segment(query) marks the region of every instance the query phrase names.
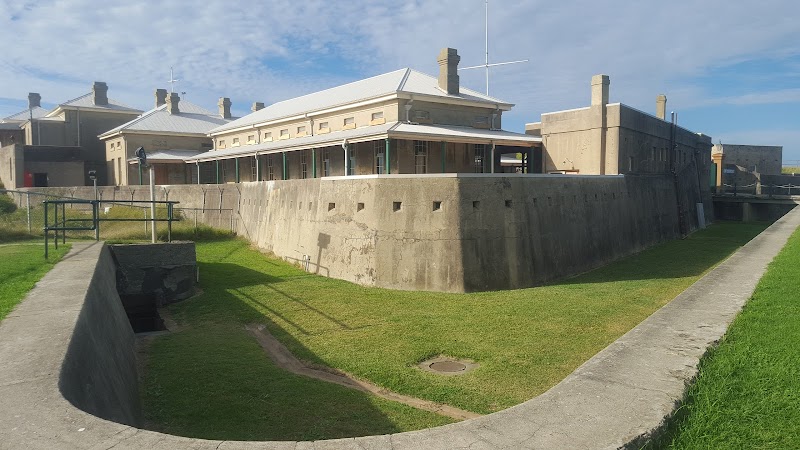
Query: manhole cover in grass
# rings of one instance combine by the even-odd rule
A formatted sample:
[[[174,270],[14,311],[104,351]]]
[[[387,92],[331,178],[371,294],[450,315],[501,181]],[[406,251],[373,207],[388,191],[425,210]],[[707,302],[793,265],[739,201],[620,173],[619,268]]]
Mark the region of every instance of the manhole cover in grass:
[[[429,365],[430,369],[437,372],[448,372],[448,373],[465,371],[463,370],[467,369],[465,364],[454,361],[444,361],[440,362],[436,362]]]
[[[479,366],[473,361],[442,356],[441,356],[421,362],[417,367],[429,372],[441,375],[461,375]]]

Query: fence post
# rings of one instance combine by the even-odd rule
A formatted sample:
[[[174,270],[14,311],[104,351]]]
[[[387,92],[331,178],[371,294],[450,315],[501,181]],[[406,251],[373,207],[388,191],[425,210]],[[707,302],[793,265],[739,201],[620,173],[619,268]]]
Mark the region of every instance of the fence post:
[[[31,214],[30,207],[30,193],[26,192],[26,200],[27,218],[27,222],[28,234],[32,234]]]

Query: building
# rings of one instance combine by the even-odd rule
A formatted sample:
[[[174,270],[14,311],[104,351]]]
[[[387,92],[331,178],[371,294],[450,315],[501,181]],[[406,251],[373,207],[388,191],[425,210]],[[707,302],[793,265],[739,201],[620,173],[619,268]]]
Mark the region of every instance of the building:
[[[41,107],[41,96],[37,93],[29,93],[28,98],[29,104],[28,108],[15,114],[11,115],[0,120],[0,148],[14,144],[31,144],[24,141],[24,133],[21,126],[25,121],[32,119],[38,119],[44,117],[48,111]]]
[[[549,173],[586,174],[598,175],[667,173],[673,170],[681,171],[692,163],[708,171],[707,157],[711,148],[711,138],[700,133],[695,133],[666,120],[666,95],[658,95],[656,103],[656,116],[651,115],[621,103],[609,103],[609,91],[610,81],[608,75],[595,75],[591,83],[591,105],[586,107],[542,114],[541,122],[526,124],[526,133],[541,137],[545,156],[542,172]]]
[[[713,146],[711,157],[714,163],[715,183],[719,192],[727,186],[739,188],[756,184],[760,182],[763,175],[780,177],[782,169],[782,146],[741,145],[720,143]]]
[[[110,185],[132,185],[149,183],[149,171],[141,171],[134,153],[139,146],[146,150],[149,163],[154,165],[155,184],[176,184],[197,183],[197,172],[194,167],[186,164],[186,160],[208,151],[213,147],[212,139],[208,136],[208,132],[233,120],[230,109],[231,103],[227,98],[220,99],[220,111],[216,114],[182,99],[175,93],[169,93],[164,89],[156,89],[155,94],[155,107],[130,121],[99,135],[99,139],[104,142],[107,178]],[[255,108],[263,104],[254,104]]]
[[[91,92],[61,104],[43,116],[25,120],[19,125],[23,128],[25,144],[40,147],[80,147],[80,159],[84,162],[85,173],[91,170],[96,171],[98,184],[107,184],[106,170],[105,147],[97,136],[101,133],[127,122],[138,116],[142,111],[122,104],[108,97],[108,85],[103,82],[94,82]],[[78,185],[92,185],[87,173]]]
[[[438,78],[407,68],[273,104],[210,131],[209,136],[214,140],[214,149],[186,161],[196,165],[199,183],[300,179],[334,176],[378,174],[491,173],[502,171],[501,156],[523,154],[523,172],[530,172],[540,157],[540,138],[502,130],[502,113],[511,109],[514,105],[459,86],[457,68],[460,58],[455,49],[443,49],[438,57],[440,70]]]

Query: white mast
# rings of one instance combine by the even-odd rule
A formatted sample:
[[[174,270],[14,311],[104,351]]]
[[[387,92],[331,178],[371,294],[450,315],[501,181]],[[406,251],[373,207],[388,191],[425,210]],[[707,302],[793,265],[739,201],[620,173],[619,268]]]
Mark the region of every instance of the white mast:
[[[174,83],[175,83],[180,80],[174,78],[173,69],[173,67],[170,67],[170,80],[168,80],[168,83],[170,83],[170,92],[173,93],[174,93]]]
[[[485,68],[486,86],[486,95],[489,96],[489,67],[513,64],[526,62],[530,61],[526,59],[514,61],[489,64],[489,44],[488,21],[489,7],[488,0],[485,0],[485,63],[481,65],[460,68],[457,70],[466,70],[480,68]]]

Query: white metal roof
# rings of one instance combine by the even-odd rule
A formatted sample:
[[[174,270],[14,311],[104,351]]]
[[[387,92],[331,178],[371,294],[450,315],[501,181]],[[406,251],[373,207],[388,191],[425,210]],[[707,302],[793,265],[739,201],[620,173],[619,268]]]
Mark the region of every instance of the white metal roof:
[[[120,112],[141,113],[142,111],[128,106],[110,98],[108,98],[108,105],[98,105],[94,104],[93,95],[91,92],[58,105],[59,106],[47,115],[55,115],[59,110],[67,108],[76,108],[97,109]]]
[[[169,149],[167,150],[157,150],[147,154],[147,161],[156,163],[183,162],[188,159],[204,153],[205,152],[197,150],[175,149]],[[137,158],[133,157],[126,160],[130,163],[138,162]]]
[[[22,122],[30,120],[31,116],[35,119],[41,118],[47,115],[48,112],[49,111],[39,106],[37,106],[31,109],[26,109],[22,111],[4,118],[0,122]]]
[[[192,158],[188,158],[186,162],[204,161],[244,156],[251,156],[256,153],[263,154],[340,145],[346,140],[350,142],[360,142],[388,138],[428,140],[432,141],[465,142],[480,144],[488,144],[492,143],[527,147],[541,142],[541,138],[502,130],[485,130],[466,127],[431,125],[422,125],[399,122],[390,122],[385,124],[298,138],[282,140],[206,152]]]
[[[153,109],[144,113],[135,119],[100,135],[101,139],[124,131],[140,132],[196,134],[204,136],[212,129],[231,122],[212,112],[182,99],[178,106],[180,111],[176,114],[170,114],[166,104]]]
[[[505,109],[510,109],[511,104],[460,86],[460,95],[450,95],[439,88],[437,78],[411,69],[405,68],[343,85],[275,103],[211,131],[210,134],[296,116],[348,105],[379,98],[394,94],[411,94],[461,101],[501,106]]]

